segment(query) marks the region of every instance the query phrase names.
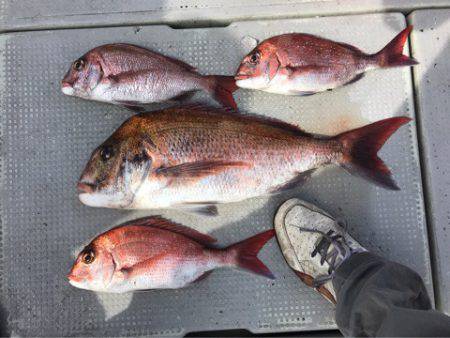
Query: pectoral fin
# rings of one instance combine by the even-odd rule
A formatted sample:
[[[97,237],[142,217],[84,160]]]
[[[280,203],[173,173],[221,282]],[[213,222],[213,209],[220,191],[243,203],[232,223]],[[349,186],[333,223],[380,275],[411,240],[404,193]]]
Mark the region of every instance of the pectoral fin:
[[[312,65],[308,65],[306,66],[296,66],[298,67],[290,66],[286,66],[284,69],[289,78],[294,78],[298,76],[305,76],[309,74],[316,73],[318,74],[326,72],[329,68],[328,66]]]
[[[161,167],[156,170],[157,174],[172,178],[185,178],[189,179],[196,178],[200,178],[205,176],[214,175],[219,173],[228,169],[237,168],[241,168],[250,167],[250,164],[240,161],[222,161],[212,161],[190,162],[168,167]]]
[[[280,66],[280,63],[277,57],[272,57],[274,58],[271,58],[268,65],[269,71],[269,80],[271,80],[274,78],[278,71]]]

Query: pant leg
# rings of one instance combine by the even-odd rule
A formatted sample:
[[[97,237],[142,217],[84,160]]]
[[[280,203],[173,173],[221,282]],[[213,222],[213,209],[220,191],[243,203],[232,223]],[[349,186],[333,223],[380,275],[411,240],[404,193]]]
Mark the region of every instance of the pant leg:
[[[430,300],[421,278],[417,273],[403,265],[389,261],[371,253],[366,252],[353,255],[338,268],[333,279],[333,285],[337,293],[336,322],[344,336],[450,336],[450,317],[432,309]]]

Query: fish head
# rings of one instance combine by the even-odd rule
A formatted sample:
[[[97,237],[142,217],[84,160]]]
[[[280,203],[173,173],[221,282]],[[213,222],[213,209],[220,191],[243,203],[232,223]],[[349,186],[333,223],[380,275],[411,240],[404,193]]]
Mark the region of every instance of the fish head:
[[[276,49],[270,44],[266,43],[262,43],[252,51],[244,58],[239,67],[235,76],[236,85],[242,88],[255,89],[264,89],[268,87],[271,81],[278,71],[280,65],[276,51]]]
[[[94,53],[89,52],[73,62],[70,68],[64,77],[61,82],[61,89],[64,94],[71,96],[75,96],[85,98],[89,98],[92,92],[102,79],[103,75],[102,64],[101,66],[100,58]]]
[[[121,208],[131,208],[135,195],[143,183],[148,180],[152,167],[152,162],[153,154],[145,137],[140,137],[138,131],[124,132],[120,127],[116,132],[93,152],[78,182],[79,198],[82,203],[94,207]]]
[[[112,282],[115,270],[115,264],[114,259],[110,252],[95,240],[87,246],[79,253],[67,277],[68,277],[70,284],[78,288],[96,291],[105,291]]]

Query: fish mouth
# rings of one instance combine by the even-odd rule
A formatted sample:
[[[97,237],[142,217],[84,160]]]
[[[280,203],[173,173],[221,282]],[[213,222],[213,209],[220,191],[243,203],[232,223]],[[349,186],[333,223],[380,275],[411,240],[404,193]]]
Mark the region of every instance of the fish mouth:
[[[62,80],[61,83],[61,87],[71,87],[74,85],[68,81],[64,80]]]
[[[68,276],[68,281],[73,287],[81,289],[87,289],[87,288],[84,284],[82,280],[72,276]]]
[[[72,84],[68,82],[62,81],[61,84],[61,90],[64,94],[69,95],[73,95],[74,93],[73,85]]]
[[[239,74],[236,74],[234,78],[236,79],[234,80],[243,80],[247,79],[251,77],[251,75],[242,73],[237,73]]]
[[[75,287],[80,288],[83,282],[84,281],[82,277],[78,276],[74,273],[73,269],[73,267],[67,275],[67,278],[70,284]]]
[[[70,95],[68,96],[74,95],[75,91],[74,86],[74,82],[66,79],[62,79],[64,80],[61,80],[61,91],[66,95]]]
[[[79,193],[92,193],[95,191],[96,187],[96,185],[88,182],[81,182],[81,181],[77,183],[77,189]]]
[[[75,282],[81,282],[81,279],[79,278],[71,272],[69,274],[68,272],[67,278],[71,283],[73,282],[77,283]]]

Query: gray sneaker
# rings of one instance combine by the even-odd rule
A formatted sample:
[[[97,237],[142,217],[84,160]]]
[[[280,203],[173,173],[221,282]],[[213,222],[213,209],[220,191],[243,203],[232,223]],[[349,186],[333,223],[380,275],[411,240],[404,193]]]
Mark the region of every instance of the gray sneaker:
[[[319,208],[307,202],[297,199],[290,199],[280,206],[275,217],[275,229],[278,241],[285,259],[289,265],[305,284],[315,289],[332,303],[336,305],[336,295],[332,283],[332,278],[337,268],[354,253],[367,251],[357,242],[338,223],[335,218]]]

